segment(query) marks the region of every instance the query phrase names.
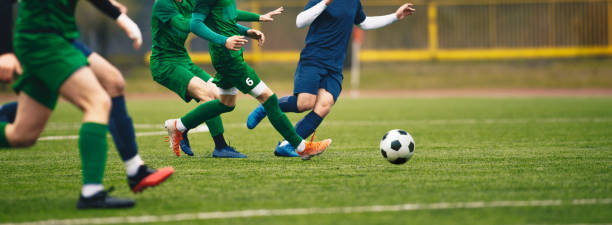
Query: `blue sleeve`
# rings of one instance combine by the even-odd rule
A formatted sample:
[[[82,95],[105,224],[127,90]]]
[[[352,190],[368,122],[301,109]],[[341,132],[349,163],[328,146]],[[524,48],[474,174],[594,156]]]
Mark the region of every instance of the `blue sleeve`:
[[[305,7],[303,11],[308,9],[312,7],[318,3],[322,1],[323,0],[309,0],[309,1]]]
[[[224,36],[217,33],[213,31],[203,23],[206,17],[204,14],[194,12],[193,14],[192,12],[192,17],[190,25],[190,31],[200,37],[214,43],[222,45],[225,45],[227,39],[228,38]]]
[[[354,24],[358,25],[362,23],[366,18],[366,15],[363,10],[361,2],[359,2],[356,13],[355,18]]]

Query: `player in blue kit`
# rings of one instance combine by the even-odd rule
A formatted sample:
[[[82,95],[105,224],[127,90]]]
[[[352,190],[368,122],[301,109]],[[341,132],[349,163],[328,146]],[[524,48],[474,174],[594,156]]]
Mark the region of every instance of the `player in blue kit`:
[[[313,133],[334,105],[341,91],[343,78],[342,71],[348,45],[352,32],[353,25],[356,25],[362,29],[367,30],[381,28],[414,13],[413,5],[409,3],[400,6],[396,12],[383,16],[367,17],[364,12],[360,0],[309,0],[304,10],[296,17],[296,27],[303,28],[310,25],[306,40],[306,45],[300,55],[300,59],[295,73],[294,84],[294,95],[280,98],[279,103],[282,112],[299,112],[313,110],[295,125],[298,134],[305,139]],[[265,109],[260,104],[247,118],[247,127],[252,130],[266,115]],[[278,156],[298,157],[292,146],[281,143],[276,148],[274,154]]]

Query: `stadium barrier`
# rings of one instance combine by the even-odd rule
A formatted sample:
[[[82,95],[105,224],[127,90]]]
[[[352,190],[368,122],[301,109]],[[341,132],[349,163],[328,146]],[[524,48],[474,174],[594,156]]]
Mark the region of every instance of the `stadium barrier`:
[[[359,56],[360,62],[403,61],[519,59],[552,58],[568,58],[588,56],[612,56],[612,0],[428,0],[413,1],[417,10],[416,14],[402,21],[385,28],[365,32],[363,46]],[[239,8],[261,13],[283,5],[287,12],[270,25],[257,23],[247,24],[268,34],[265,50],[254,44],[249,44],[244,56],[246,60],[253,63],[266,62],[297,62],[307,29],[297,29],[294,24],[296,16],[303,8],[307,1],[250,0],[252,1],[239,1]],[[362,0],[366,14],[373,16],[393,12],[407,0]],[[192,60],[197,63],[211,63],[209,53],[203,50],[191,51]]]

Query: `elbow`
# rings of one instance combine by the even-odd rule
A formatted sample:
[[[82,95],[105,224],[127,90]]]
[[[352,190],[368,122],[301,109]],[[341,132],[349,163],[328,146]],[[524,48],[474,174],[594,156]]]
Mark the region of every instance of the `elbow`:
[[[191,20],[189,26],[190,31],[193,32],[196,30],[197,26],[197,21],[195,20]]]
[[[296,18],[296,27],[300,29],[305,27],[308,24],[304,21],[306,21],[303,17],[302,13],[300,13]]]

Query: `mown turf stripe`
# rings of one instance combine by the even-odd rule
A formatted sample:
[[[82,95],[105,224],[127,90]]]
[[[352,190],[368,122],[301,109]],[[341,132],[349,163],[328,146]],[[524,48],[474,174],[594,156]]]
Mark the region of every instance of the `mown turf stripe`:
[[[574,200],[539,200],[521,201],[459,202],[452,203],[446,202],[436,203],[389,205],[359,206],[353,207],[317,208],[270,209],[257,209],[253,210],[205,212],[176,214],[159,216],[148,215],[142,216],[114,217],[88,218],[57,220],[49,220],[18,223],[4,223],[0,225],[35,225],[64,224],[68,225],[75,224],[114,224],[137,223],[172,222],[195,220],[224,219],[253,217],[307,215],[316,214],[340,214],[363,213],[427,210],[454,209],[471,209],[505,207],[540,207],[570,205],[576,206],[587,205],[595,205],[612,204],[612,199],[576,199]]]
[[[384,126],[402,124],[425,124],[438,125],[461,124],[506,124],[545,123],[607,123],[612,122],[612,118],[552,118],[530,119],[523,119],[519,118],[509,119],[499,118],[497,119],[462,119],[440,120],[383,120],[349,121],[330,121],[326,123],[326,126]],[[75,130],[81,125],[69,123],[50,123],[47,128],[49,130]],[[37,139],[40,141],[67,140],[73,140],[78,139],[78,135],[67,135],[63,136],[47,136]],[[135,124],[134,127],[141,129],[161,129],[164,127],[157,124]],[[137,132],[135,136],[153,136],[166,134],[165,130],[156,132]],[[229,128],[245,127],[245,123],[229,123],[224,125],[224,127]],[[194,129],[189,132],[209,132],[208,128],[204,125],[201,125]],[[262,126],[271,127],[270,123],[261,125]]]

